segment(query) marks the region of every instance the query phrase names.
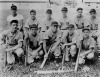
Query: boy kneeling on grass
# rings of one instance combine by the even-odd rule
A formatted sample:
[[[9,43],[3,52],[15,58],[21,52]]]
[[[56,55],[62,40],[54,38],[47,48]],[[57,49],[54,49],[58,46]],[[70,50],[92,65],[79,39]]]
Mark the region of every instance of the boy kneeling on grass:
[[[28,64],[33,63],[35,59],[39,59],[43,56],[42,43],[42,36],[39,34],[38,29],[38,25],[36,24],[31,24],[33,25],[29,25],[29,31],[28,35],[25,35],[25,39],[28,39],[28,43],[26,43],[28,46]]]
[[[77,42],[77,47],[81,49],[79,59],[79,64],[85,64],[86,60],[86,59],[91,60],[93,60],[94,56],[95,46],[96,43],[92,37],[91,38],[90,29],[88,28],[84,28],[82,31],[83,34],[82,37],[79,38]],[[89,69],[90,68],[85,65],[86,66],[82,69],[86,71],[89,70]]]
[[[58,22],[54,21],[51,23],[51,28],[46,31],[44,35],[44,39],[43,46],[45,52],[45,56],[43,57],[47,57],[52,58],[50,55],[54,55],[55,59],[56,63],[57,62],[60,55],[61,55],[60,47],[59,43],[60,44],[61,33],[58,27]],[[50,48],[51,48],[50,53],[48,57],[47,54],[47,53]]]
[[[23,55],[24,50],[23,52],[22,45],[23,39],[23,35],[18,29],[18,21],[17,20],[13,20],[10,22],[11,28],[6,32],[8,33],[3,34],[3,38],[1,39],[5,42],[3,43],[2,44],[3,48],[5,49],[6,47],[7,57],[7,63],[10,64],[15,63],[15,55],[14,57],[15,53],[19,58],[20,60],[22,53]],[[7,45],[6,46],[6,44],[7,44]]]
[[[76,31],[74,26],[75,25],[71,24],[67,27],[67,31],[63,33],[62,40],[63,45],[62,48],[63,52],[65,52],[65,59],[66,63],[68,60],[69,62],[71,58],[74,62],[76,60],[75,57],[76,59],[77,48],[76,43],[78,38],[80,34]]]

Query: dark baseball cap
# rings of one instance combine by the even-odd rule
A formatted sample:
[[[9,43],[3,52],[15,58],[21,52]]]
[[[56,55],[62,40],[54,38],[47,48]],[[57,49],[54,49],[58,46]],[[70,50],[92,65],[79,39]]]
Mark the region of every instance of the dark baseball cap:
[[[74,25],[73,24],[69,24],[67,28],[67,29],[72,28],[74,28]]]
[[[31,11],[30,9],[30,14],[32,12],[36,13],[36,10],[32,9]]]
[[[96,13],[96,10],[95,9],[91,9],[90,12],[90,13],[94,12],[92,13]]]
[[[58,22],[57,21],[53,21],[51,24],[51,26],[58,26]]]
[[[13,4],[11,6],[11,10],[17,10],[17,6]]]
[[[52,10],[51,9],[47,9],[46,13],[48,13],[52,14]]]
[[[83,32],[86,30],[90,31],[90,28],[89,27],[85,27],[82,29],[82,33]]]
[[[33,25],[29,25],[30,30],[32,28],[38,28],[38,24],[31,24]]]
[[[66,11],[67,12],[68,11],[67,7],[63,7],[61,11]]]
[[[82,10],[84,9],[80,7],[76,9],[78,10],[76,11],[80,10]]]

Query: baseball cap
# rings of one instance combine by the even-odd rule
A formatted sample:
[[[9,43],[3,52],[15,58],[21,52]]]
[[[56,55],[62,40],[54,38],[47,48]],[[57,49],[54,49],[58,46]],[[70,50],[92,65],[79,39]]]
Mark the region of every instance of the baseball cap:
[[[68,11],[67,7],[63,7],[61,11]]]
[[[91,9],[90,12],[90,13],[94,12],[92,13],[96,13],[96,10],[95,9]]]
[[[51,26],[58,26],[58,22],[57,21],[53,21],[51,24]]]
[[[76,11],[80,10],[82,10],[84,9],[80,7],[76,9],[78,10]]]
[[[38,24],[31,24],[33,25],[29,25],[30,30],[32,28],[38,28]]]
[[[17,10],[17,6],[13,4],[11,6],[11,10]]]
[[[75,25],[72,24],[68,25],[67,29],[68,28],[69,29],[70,28],[74,28],[74,26]]]
[[[33,9],[29,12],[31,13],[32,12],[36,13],[36,10]]]
[[[83,33],[85,30],[91,31],[90,30],[90,28],[86,27],[85,26],[82,30]]]
[[[51,9],[47,9],[46,13],[48,13],[52,14],[52,10]]]

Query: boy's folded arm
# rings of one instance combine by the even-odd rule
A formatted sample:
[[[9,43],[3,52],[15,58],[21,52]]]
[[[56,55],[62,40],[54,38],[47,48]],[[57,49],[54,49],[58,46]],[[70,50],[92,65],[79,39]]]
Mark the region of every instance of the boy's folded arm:
[[[11,48],[6,49],[9,51],[15,50],[21,47],[22,47],[22,42],[19,42],[17,45]]]
[[[45,52],[45,55],[47,53],[46,46],[46,40],[43,40],[43,48]]]
[[[37,53],[38,52],[42,49],[42,45],[40,45],[39,48],[36,49]]]

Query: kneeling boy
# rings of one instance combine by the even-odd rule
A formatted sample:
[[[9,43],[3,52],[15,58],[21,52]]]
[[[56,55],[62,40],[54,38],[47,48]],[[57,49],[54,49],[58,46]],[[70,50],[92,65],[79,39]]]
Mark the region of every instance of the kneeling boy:
[[[34,62],[35,57],[36,58],[40,58],[43,54],[42,47],[42,38],[39,33],[38,30],[38,25],[37,24],[33,24],[29,26],[30,30],[29,28],[29,33],[27,37],[27,34],[25,38],[28,39],[28,62],[29,64],[33,62]]]
[[[12,20],[10,23],[11,27],[10,30],[7,31],[7,33],[5,33],[2,40],[7,43],[5,44],[6,43],[2,44],[5,48],[6,48],[7,56],[7,63],[10,64],[11,64],[15,62],[15,58],[14,54],[15,54],[19,57],[21,58],[21,56],[23,53],[22,45],[23,39],[23,35],[18,29],[18,21],[16,20]],[[6,45],[6,44],[7,44],[8,45]],[[4,46],[4,45],[5,45],[5,46]]]
[[[62,40],[63,45],[62,48],[63,52],[65,52],[65,61],[69,61],[70,60],[69,56],[69,54],[74,61],[75,59],[77,47],[76,46],[76,42],[79,36],[79,34],[76,30],[75,32],[75,28],[73,24],[71,24],[67,27],[67,31],[63,33]]]
[[[81,50],[79,58],[79,64],[84,64],[86,60],[87,59],[92,60],[94,57],[95,46],[96,42],[94,40],[90,35],[90,29],[89,28],[85,28],[81,31],[83,32],[83,36],[80,38],[79,39],[77,43],[78,48],[82,49]]]
[[[61,54],[60,48],[59,44],[60,44],[61,33],[58,27],[58,22],[54,21],[51,23],[51,28],[46,31],[44,35],[44,41],[43,45],[45,53],[45,56],[43,57],[48,57],[46,55],[49,49],[50,47],[51,49],[50,53],[53,54],[56,59],[57,61],[57,59]]]

